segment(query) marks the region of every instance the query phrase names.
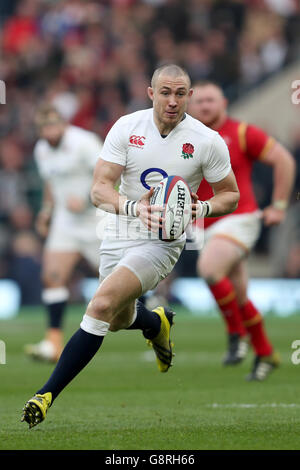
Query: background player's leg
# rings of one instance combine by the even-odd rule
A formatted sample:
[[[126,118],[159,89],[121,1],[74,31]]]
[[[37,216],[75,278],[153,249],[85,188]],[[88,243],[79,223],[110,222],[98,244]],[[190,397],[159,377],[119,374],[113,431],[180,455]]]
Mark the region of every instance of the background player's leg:
[[[251,342],[257,356],[268,356],[272,354],[272,346],[267,337],[264,327],[262,315],[260,313],[247,296],[248,274],[246,261],[242,261],[236,265],[231,273],[230,277],[235,289],[237,299],[245,328],[246,328],[250,336]]]
[[[203,249],[198,259],[197,265],[198,273],[207,283],[209,288],[217,303],[222,314],[229,334],[239,334],[241,337],[247,333],[244,328],[241,317],[234,287],[228,276],[236,264],[239,263],[245,254],[242,248],[233,242],[224,238],[218,237],[213,237],[207,243]]]
[[[43,265],[43,271],[42,276],[44,288],[43,293],[43,301],[48,313],[48,328],[46,334],[46,339],[54,345],[55,349],[55,359],[58,359],[63,348],[63,335],[62,326],[63,318],[66,308],[69,295],[67,285],[75,266],[80,258],[80,254],[76,252],[56,252],[47,250],[44,254]]]
[[[249,333],[250,339],[256,355],[253,364],[251,372],[246,377],[247,380],[257,380],[261,381],[266,379],[272,370],[278,367],[280,363],[280,361],[277,353],[273,351],[273,347],[268,338],[265,329],[262,316],[260,313],[247,296],[247,287],[248,279],[247,266],[245,262],[240,262],[235,268],[231,274],[232,280],[235,286],[236,291],[241,313],[245,327]]]
[[[66,308],[69,295],[67,285],[71,274],[80,257],[79,253],[73,252],[58,252],[46,250],[44,253],[42,278],[44,287],[42,296],[43,302],[47,311],[48,319],[48,325],[46,331],[45,339],[41,342],[35,345],[27,345],[24,350],[30,355],[39,359],[44,359],[57,361],[63,348],[63,335],[62,326],[63,316]]]

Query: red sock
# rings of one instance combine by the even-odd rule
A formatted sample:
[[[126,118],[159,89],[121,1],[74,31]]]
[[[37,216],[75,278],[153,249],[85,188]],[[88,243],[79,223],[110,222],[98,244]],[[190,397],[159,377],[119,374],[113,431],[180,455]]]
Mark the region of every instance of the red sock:
[[[231,282],[228,278],[225,278],[213,285],[208,286],[212,293],[222,313],[225,322],[227,327],[227,332],[230,334],[234,333],[238,333],[242,336],[247,335],[247,331],[244,328],[240,311],[236,298],[235,291]]]
[[[273,349],[267,337],[266,333],[264,329],[263,320],[262,316],[250,300],[248,300],[246,304],[242,307],[240,309],[243,320],[244,325],[250,335],[252,345],[257,355],[263,356],[267,356],[271,354]]]

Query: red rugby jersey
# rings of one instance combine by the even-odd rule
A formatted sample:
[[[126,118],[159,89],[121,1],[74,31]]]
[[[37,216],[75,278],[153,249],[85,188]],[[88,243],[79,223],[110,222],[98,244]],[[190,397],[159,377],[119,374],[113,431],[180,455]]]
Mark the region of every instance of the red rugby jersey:
[[[240,192],[240,198],[238,207],[233,214],[247,213],[255,211],[258,206],[255,198],[251,178],[252,168],[254,160],[263,159],[275,142],[273,138],[269,137],[266,133],[257,127],[246,123],[227,118],[223,125],[217,130],[228,146],[230,155],[232,168],[235,175]],[[213,191],[204,178],[198,189],[197,194],[200,200],[205,200],[210,199],[213,195]],[[226,215],[220,217],[204,219],[204,227],[207,227]]]

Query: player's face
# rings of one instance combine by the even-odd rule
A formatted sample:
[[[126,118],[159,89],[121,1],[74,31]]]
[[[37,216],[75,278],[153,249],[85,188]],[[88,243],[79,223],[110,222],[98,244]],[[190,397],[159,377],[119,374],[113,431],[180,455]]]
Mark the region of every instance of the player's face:
[[[47,140],[50,145],[54,147],[58,146],[63,136],[65,130],[65,126],[64,123],[53,123],[44,125],[40,130],[40,134],[41,138]]]
[[[193,92],[190,88],[188,78],[184,76],[175,78],[162,75],[158,77],[154,88],[148,88],[148,93],[150,98],[153,102],[153,107],[156,119],[162,127],[168,129],[173,128],[181,121],[186,110],[189,98]]]
[[[211,127],[221,119],[226,112],[227,102],[219,88],[213,85],[207,85],[203,86],[194,88],[194,92],[189,103],[188,110],[189,114],[203,123],[208,126]]]

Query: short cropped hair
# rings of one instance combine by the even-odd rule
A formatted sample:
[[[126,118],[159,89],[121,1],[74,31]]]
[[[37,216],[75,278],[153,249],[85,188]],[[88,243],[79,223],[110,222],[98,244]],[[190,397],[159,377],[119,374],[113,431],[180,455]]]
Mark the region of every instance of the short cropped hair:
[[[63,123],[65,121],[64,120],[62,116],[59,112],[53,105],[49,104],[42,104],[38,109],[35,115],[35,122],[36,126],[40,128],[46,125],[51,124]]]
[[[160,75],[167,75],[172,77],[175,78],[183,76],[187,78],[188,79],[189,87],[190,89],[191,84],[191,80],[186,70],[182,67],[175,64],[165,64],[156,69],[153,74],[151,81],[151,87],[154,88],[157,80]]]
[[[222,94],[224,95],[223,89],[222,88],[219,83],[213,80],[207,80],[203,79],[205,80],[199,80],[193,83],[192,86],[193,88],[200,87],[210,86],[210,85],[214,86],[218,89],[219,89]]]

